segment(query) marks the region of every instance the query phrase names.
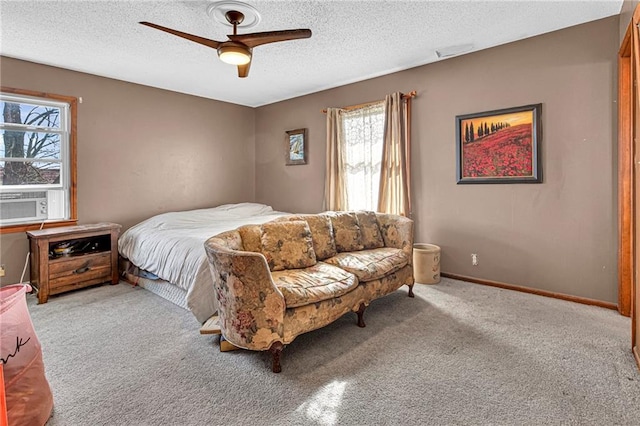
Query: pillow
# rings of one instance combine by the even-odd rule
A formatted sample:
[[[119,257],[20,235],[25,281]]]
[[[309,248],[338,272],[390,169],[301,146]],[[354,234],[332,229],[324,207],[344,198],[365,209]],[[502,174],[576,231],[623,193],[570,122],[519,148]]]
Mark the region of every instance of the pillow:
[[[375,212],[369,211],[360,211],[355,213],[361,230],[362,242],[364,249],[372,249],[384,247],[384,243]]]
[[[358,251],[363,249],[361,231],[355,213],[345,212],[332,212],[330,215],[334,233],[334,237],[337,251],[341,252]]]
[[[274,213],[272,207],[264,204],[247,202],[242,203],[221,205],[212,209],[218,212],[228,212],[236,216],[247,217],[251,216],[269,214]]]
[[[316,264],[316,257],[313,246],[310,229],[306,221],[291,221],[289,222],[274,222],[266,223],[261,226],[262,230],[261,243],[262,249],[262,253],[266,258],[271,271],[275,271],[287,269],[297,269],[312,266]]]

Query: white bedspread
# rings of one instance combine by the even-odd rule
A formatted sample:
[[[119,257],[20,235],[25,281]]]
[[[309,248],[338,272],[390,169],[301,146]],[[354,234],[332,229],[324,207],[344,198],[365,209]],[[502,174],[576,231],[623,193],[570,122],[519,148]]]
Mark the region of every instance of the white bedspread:
[[[118,242],[119,253],[140,268],[150,272],[186,291],[187,305],[200,322],[206,321],[216,310],[214,293],[213,284],[203,243],[210,237],[222,232],[247,224],[260,224],[274,219],[287,213],[274,211],[270,206],[253,203],[241,203],[224,205],[213,208],[161,214],[148,219],[130,228],[121,235]]]

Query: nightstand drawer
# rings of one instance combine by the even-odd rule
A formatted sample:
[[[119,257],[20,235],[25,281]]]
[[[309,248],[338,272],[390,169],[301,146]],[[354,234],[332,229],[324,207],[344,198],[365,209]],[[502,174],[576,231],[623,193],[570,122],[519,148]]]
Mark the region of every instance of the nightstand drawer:
[[[82,256],[77,258],[63,258],[57,259],[49,263],[49,284],[52,289],[58,287],[65,286],[75,282],[80,282],[104,278],[105,282],[111,279],[111,252],[100,253]]]

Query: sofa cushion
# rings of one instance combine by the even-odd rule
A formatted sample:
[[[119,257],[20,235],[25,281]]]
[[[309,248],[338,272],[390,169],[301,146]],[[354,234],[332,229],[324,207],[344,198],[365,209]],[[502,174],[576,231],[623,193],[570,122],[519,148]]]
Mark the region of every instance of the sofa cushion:
[[[289,222],[272,222],[266,223],[261,226],[262,232],[261,240],[262,248],[262,253],[265,257],[271,271],[275,271],[287,269],[305,268],[316,264],[316,258],[312,243],[311,234],[307,222],[303,221],[291,221]]]
[[[338,252],[345,252],[358,251],[363,249],[361,231],[355,213],[345,212],[331,212],[327,214],[330,218],[332,223],[336,248]]]
[[[242,239],[242,244],[245,251],[256,252],[262,252],[262,244],[261,242],[262,230],[260,225],[244,225],[237,229]]]
[[[317,260],[322,260],[334,256],[337,252],[334,238],[333,237],[333,228],[330,218],[324,215],[303,214],[301,215],[293,215],[275,219],[278,221],[304,220],[308,223],[311,233],[313,245]]]
[[[356,275],[359,281],[364,282],[375,280],[383,277],[405,266],[408,262],[406,254],[400,249],[386,247],[356,252],[348,252],[340,253],[333,257],[324,261],[339,267]]]
[[[358,281],[354,275],[335,266],[319,261],[316,265],[302,269],[298,269],[272,272],[272,280],[284,296],[285,302],[287,308],[302,306],[342,296],[357,287]]]
[[[376,213],[371,211],[357,211],[356,216],[360,227],[362,240],[361,241],[364,249],[371,249],[384,247],[384,243],[377,220]]]

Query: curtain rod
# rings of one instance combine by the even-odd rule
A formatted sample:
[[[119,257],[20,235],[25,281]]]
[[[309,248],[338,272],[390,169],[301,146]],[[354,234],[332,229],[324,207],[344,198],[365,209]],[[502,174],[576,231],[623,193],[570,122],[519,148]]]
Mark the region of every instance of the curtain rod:
[[[344,107],[340,109],[348,111],[352,110],[365,107],[379,102],[381,101],[373,101],[371,102],[363,103],[355,105]],[[402,94],[402,99],[410,99],[416,97],[417,93],[415,89],[407,94]],[[324,109],[320,111],[323,113],[327,113],[327,109]]]

